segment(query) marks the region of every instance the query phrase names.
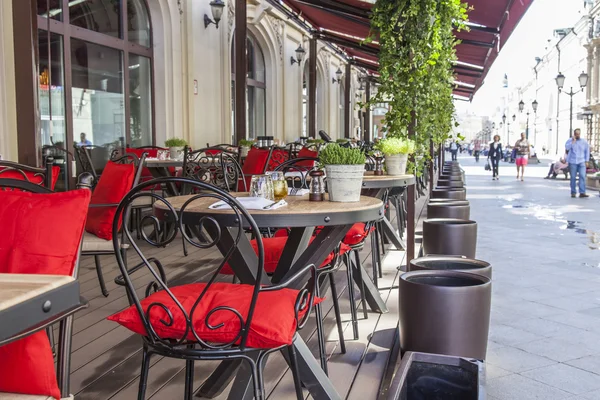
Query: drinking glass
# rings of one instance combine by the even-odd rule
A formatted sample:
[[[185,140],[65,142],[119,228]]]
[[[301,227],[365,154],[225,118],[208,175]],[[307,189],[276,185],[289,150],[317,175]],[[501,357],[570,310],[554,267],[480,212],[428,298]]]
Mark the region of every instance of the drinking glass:
[[[253,175],[251,180],[250,187],[250,197],[261,197],[270,200],[274,201],[274,196],[273,183],[270,175]]]
[[[273,185],[274,196],[275,202],[285,198],[288,193],[288,186],[287,181],[283,172],[277,171],[269,174],[271,178]]]
[[[158,150],[157,153],[157,158],[160,160],[166,160],[168,159],[169,151],[167,150]]]

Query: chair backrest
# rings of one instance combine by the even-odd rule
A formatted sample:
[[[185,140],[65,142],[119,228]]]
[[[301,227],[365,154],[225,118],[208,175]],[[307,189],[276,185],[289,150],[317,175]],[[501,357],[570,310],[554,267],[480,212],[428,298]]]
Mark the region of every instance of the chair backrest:
[[[306,157],[302,157],[300,158],[292,159],[285,162],[276,167],[274,171],[280,171],[284,172],[285,177],[288,182],[288,186],[296,188],[304,188],[308,189],[308,182],[307,178],[310,172],[316,169],[316,166],[319,160],[318,158]]]
[[[243,191],[247,191],[246,181],[243,178],[242,168],[238,161],[238,154],[222,149],[215,153],[213,147],[191,151],[185,146],[182,177],[191,179],[208,183],[228,192],[238,190],[238,186],[242,184]],[[190,188],[183,187],[182,194],[190,194]]]
[[[239,153],[239,147],[231,144],[220,144],[214,145],[212,146],[207,143],[206,150],[208,154],[217,154],[222,151],[226,151],[235,153]]]
[[[282,146],[284,147],[276,146],[272,146],[270,149],[270,154],[267,165],[267,171],[272,171],[280,165],[287,161],[291,158],[291,146]]]
[[[196,341],[203,349],[226,349],[235,346],[245,348],[259,292],[270,290],[263,283],[264,248],[261,236],[256,236],[256,252],[258,260],[255,282],[250,286],[251,292],[248,309],[237,310],[230,306],[222,306],[196,313],[195,310],[202,309],[202,301],[210,301],[211,293],[207,294],[211,288],[217,289],[225,284],[216,282],[217,277],[236,251],[241,240],[247,240],[244,236],[246,227],[255,232],[259,232],[259,228],[247,210],[231,195],[213,185],[203,182],[184,178],[172,177],[151,180],[138,186],[128,193],[119,205],[113,224],[113,243],[115,247],[117,260],[129,296],[138,313],[145,331],[144,340],[167,349],[177,352],[187,340]],[[174,294],[174,286],[169,285],[161,262],[155,256],[151,258],[143,253],[151,251],[147,245],[134,240],[134,229],[127,215],[135,200],[144,196],[151,196],[154,201],[157,218],[171,221],[172,229],[159,239],[154,240],[143,235],[146,242],[153,247],[164,247],[181,235],[186,242],[195,247],[205,249],[214,248],[223,239],[222,235],[230,235],[233,230],[237,232],[228,238],[228,244],[224,255],[202,280],[206,286],[187,299],[187,309]],[[221,228],[213,218],[204,218],[196,225],[191,225],[189,221],[183,222],[181,216],[194,201],[205,201],[211,204],[218,201],[222,201],[228,204],[237,218],[232,230]],[[196,194],[179,209],[174,209],[167,199],[155,193],[148,193],[147,186],[172,184],[191,187]],[[217,344],[201,338],[196,329],[200,326],[218,334],[223,325],[218,323],[219,319],[230,317],[235,321],[224,326],[232,341]],[[120,252],[117,234],[119,225],[134,251],[129,251],[130,256],[139,257],[133,262],[140,267],[129,269]],[[175,319],[175,312],[178,320],[185,319],[187,329],[181,337],[162,338],[157,332],[169,326]],[[135,287],[131,276],[135,271],[146,268],[152,280],[147,286],[143,294]],[[296,317],[299,308],[312,307],[312,297],[309,289],[302,289],[297,300]],[[154,299],[145,312],[141,300],[153,293],[160,292],[167,304]],[[206,234],[188,235],[186,228],[195,228]],[[146,223],[157,224],[153,216],[147,216],[142,221],[142,225]],[[151,320],[151,315],[157,313],[164,313],[164,318]],[[306,313],[301,321],[297,320],[299,327],[306,322]],[[194,304],[190,311],[189,304]]]
[[[90,151],[96,146],[81,146],[74,143],[74,152],[76,157],[76,161],[78,169],[77,174],[78,175],[85,172],[91,174],[94,178],[94,182],[98,182],[98,173],[96,172]]]
[[[61,169],[57,166],[53,167],[53,157],[46,157],[44,161],[45,164],[43,168],[38,168],[9,161],[0,160],[0,179],[14,179],[26,181],[53,190],[59,175]]]

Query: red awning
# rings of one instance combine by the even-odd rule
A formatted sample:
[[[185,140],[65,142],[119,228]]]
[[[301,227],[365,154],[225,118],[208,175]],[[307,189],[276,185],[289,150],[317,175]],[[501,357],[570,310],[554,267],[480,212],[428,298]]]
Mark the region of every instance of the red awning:
[[[455,94],[471,98],[483,83],[486,75],[500,51],[518,23],[534,0],[467,0],[468,4],[474,8],[469,13],[470,31],[456,32],[456,36],[463,41],[457,47],[458,62],[455,68],[457,84]],[[350,57],[357,66],[376,72],[378,47],[376,43],[366,44],[362,41],[370,35],[370,26],[369,15],[373,2],[357,0],[282,0],[296,15],[311,25],[320,39],[335,44]]]

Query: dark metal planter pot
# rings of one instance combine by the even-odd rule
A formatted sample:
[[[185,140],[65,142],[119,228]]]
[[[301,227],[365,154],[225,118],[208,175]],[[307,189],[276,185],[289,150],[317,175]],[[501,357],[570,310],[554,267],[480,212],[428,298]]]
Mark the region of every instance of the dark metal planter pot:
[[[428,203],[427,208],[427,217],[431,219],[436,218],[449,218],[466,220],[470,220],[470,204],[466,201],[457,201],[453,202],[438,202]]]
[[[415,352],[407,352],[404,356],[390,388],[387,400],[412,400],[416,399],[457,400],[482,400],[486,399],[485,388],[485,369],[483,362],[457,357]]]
[[[439,179],[437,183],[438,186],[441,187],[450,187],[461,188],[464,186],[462,180],[458,181],[454,180],[445,180]]]
[[[421,258],[413,259],[410,263],[409,271],[426,270],[450,270],[481,275],[492,279],[492,268],[490,264],[481,260],[476,260],[458,256],[426,256]]]
[[[399,301],[400,345],[402,352],[413,351],[473,358],[483,360],[486,356],[490,317],[491,297],[491,279],[480,275],[447,270],[445,271],[414,271],[403,274],[399,281]]]
[[[451,188],[445,187],[447,188],[437,188],[432,191],[432,199],[444,199],[465,200],[466,198],[466,189],[462,188]]]
[[[423,240],[422,242],[424,255],[451,255],[464,256],[472,259],[476,259],[477,229],[477,223],[471,220],[455,219],[429,219],[423,220]]]
[[[462,181],[462,175],[459,173],[456,174],[448,175],[445,174],[440,176],[439,179],[444,180],[451,180]]]

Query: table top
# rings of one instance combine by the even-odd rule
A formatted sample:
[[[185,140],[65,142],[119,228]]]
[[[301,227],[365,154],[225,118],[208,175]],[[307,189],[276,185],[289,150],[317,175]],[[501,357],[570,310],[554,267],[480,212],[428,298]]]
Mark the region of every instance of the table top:
[[[22,274],[12,274],[0,273],[0,311],[3,311],[20,303],[22,303],[44,294],[52,290],[70,283],[75,280],[72,276],[52,275]]]
[[[308,200],[308,195],[302,196],[287,196],[285,199],[288,205],[274,210],[248,210],[259,227],[287,227],[353,224],[351,223],[372,221],[381,219],[383,204],[380,199],[361,195],[361,201],[345,203],[327,201],[327,194],[324,201],[316,202]],[[184,215],[200,217],[208,215],[229,226],[237,226],[236,217],[232,209],[209,209],[208,207],[218,200],[214,198],[206,197],[195,200],[186,207]],[[182,205],[194,195],[172,197],[167,199],[178,212]],[[161,202],[155,202],[155,209],[164,212],[169,208]],[[246,197],[249,193],[243,192],[234,192],[230,194],[235,197]]]
[[[414,184],[415,182],[415,176],[406,174],[407,175],[374,175],[373,171],[365,172],[363,179],[363,188],[371,189],[374,188],[383,188],[402,187]]]
[[[152,168],[155,167],[162,167],[164,168],[169,167],[181,167],[183,164],[183,160],[178,160],[168,159],[164,160],[154,159],[146,159],[145,162],[146,167]]]

